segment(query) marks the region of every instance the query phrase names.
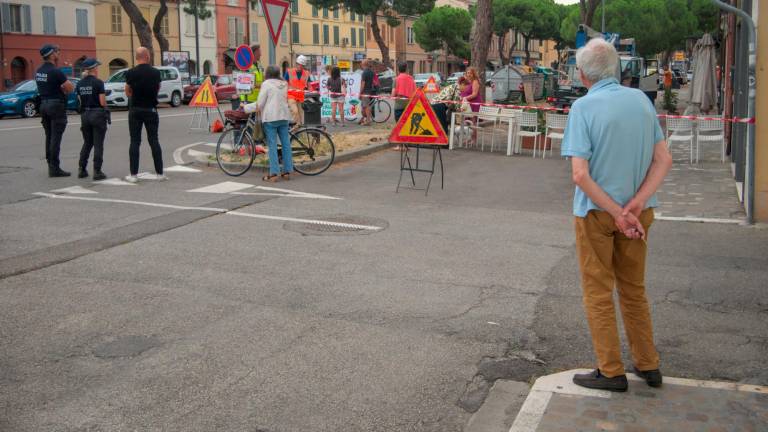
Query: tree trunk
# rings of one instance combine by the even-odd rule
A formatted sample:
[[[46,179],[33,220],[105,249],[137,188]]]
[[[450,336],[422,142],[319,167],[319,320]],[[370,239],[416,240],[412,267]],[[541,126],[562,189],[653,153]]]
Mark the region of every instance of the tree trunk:
[[[165,35],[161,31],[162,20],[168,14],[167,0],[160,0],[160,8],[154,20],[152,29],[154,33],[155,37],[158,42],[161,52],[169,51],[169,43]]]
[[[154,53],[152,41],[152,30],[149,25],[149,24],[144,18],[139,8],[134,3],[132,0],[118,0],[128,15],[132,22],[141,46],[145,47],[149,50],[150,58],[150,63],[154,65]]]
[[[511,65],[511,63],[513,52],[516,49],[517,45],[518,34],[518,30],[515,30],[513,35],[511,44],[510,45],[509,54],[508,59],[509,57],[509,62]]]
[[[529,65],[530,61],[530,37],[524,34],[523,33],[524,41],[524,46],[526,54],[526,56],[525,65]]]
[[[389,50],[382,36],[378,23],[377,11],[372,12],[370,16],[371,20],[371,28],[373,36],[378,45],[382,55],[382,61],[387,67],[391,67],[390,63]]]
[[[502,65],[506,65],[509,64],[508,57],[504,57],[504,50],[505,38],[507,33],[502,34],[504,35],[496,35],[499,37],[498,44],[498,49],[500,60]]]
[[[489,48],[492,32],[492,0],[478,0],[476,9],[475,24],[472,40],[471,55],[471,64],[478,70],[481,81],[481,89],[480,94],[481,100],[485,101],[485,72],[488,54],[488,46]]]
[[[580,13],[581,23],[585,24],[590,27],[592,26],[592,22],[597,8],[600,4],[601,0],[580,0]]]

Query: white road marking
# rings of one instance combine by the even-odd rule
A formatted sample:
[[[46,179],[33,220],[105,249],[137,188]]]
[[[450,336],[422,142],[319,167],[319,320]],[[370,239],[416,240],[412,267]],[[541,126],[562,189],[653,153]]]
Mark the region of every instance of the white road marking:
[[[197,173],[201,172],[201,170],[181,165],[177,165],[165,168],[164,167],[164,172],[178,172]]]
[[[195,157],[201,156],[206,157],[212,155],[212,153],[204,152],[196,150],[190,149],[186,151],[190,156]]]
[[[273,187],[263,186],[254,186],[258,189],[271,191],[282,192],[293,195],[301,195],[303,196],[324,199],[341,200],[342,198],[333,197],[331,196],[312,193],[309,193],[298,191]]]
[[[178,148],[174,150],[173,155],[174,163],[179,164],[177,165],[182,165],[185,163],[181,156],[183,151],[189,148],[199,145],[204,144],[204,142],[198,142],[190,144]]]
[[[182,210],[193,210],[206,211],[216,213],[267,220],[304,223],[355,229],[377,231],[383,227],[319,220],[277,216],[231,211],[220,208],[204,207],[184,206],[168,204],[128,200],[88,197],[64,195],[60,195],[42,192],[36,192],[32,194],[38,196],[47,198],[77,200],[99,202],[137,205]]]
[[[272,192],[249,192],[235,191],[229,193],[232,195],[236,195],[259,196],[270,196],[290,198],[315,199],[337,199],[335,198],[329,198],[321,196],[317,196],[308,194],[288,194]]]
[[[381,227],[365,225],[353,224],[337,222],[319,220],[285,217],[247,213],[236,211],[230,211],[225,214],[229,215],[249,217],[253,218],[291,222],[307,223],[355,229],[370,230],[378,230],[382,229]]]
[[[6,131],[26,130],[33,129],[41,129],[41,126],[26,126],[22,127],[0,128],[0,133]],[[187,116],[193,115],[193,113],[185,113],[181,114],[160,115],[159,118],[167,118]],[[127,121],[127,118],[119,118],[111,120],[113,121],[111,122]],[[78,126],[82,124],[78,122],[68,123],[69,126]]]
[[[227,209],[205,207],[183,206],[167,204],[138,201],[102,198],[73,196],[51,194],[49,193],[37,192],[32,194],[48,198],[80,200],[103,202],[140,205],[153,207],[168,208],[182,210],[194,210],[207,211],[219,213],[227,212]]]
[[[253,187],[253,185],[249,184],[228,181],[223,182],[208,186],[190,190],[186,192],[209,193],[229,193]]]
[[[118,186],[136,186],[134,185],[136,184],[127,182],[120,178],[110,178],[105,180],[99,181],[94,181],[93,184],[109,185]]]
[[[56,193],[77,194],[97,194],[98,192],[87,189],[80,186],[73,186],[71,187],[63,188],[50,191]]]

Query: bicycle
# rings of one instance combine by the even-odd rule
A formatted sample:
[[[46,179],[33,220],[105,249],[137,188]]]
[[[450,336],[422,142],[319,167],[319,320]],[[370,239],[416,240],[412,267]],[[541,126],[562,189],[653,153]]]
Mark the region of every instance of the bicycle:
[[[229,176],[240,176],[247,172],[254,164],[266,169],[269,165],[267,146],[263,138],[254,139],[253,133],[259,125],[259,121],[255,113],[248,115],[247,120],[243,121],[243,117],[231,118],[227,112],[226,128],[218,140],[216,148],[216,160],[221,170]],[[294,168],[300,174],[312,176],[320,174],[328,169],[334,161],[335,155],[335,146],[331,137],[321,126],[303,126],[290,132],[291,146]],[[278,138],[278,156],[282,164],[282,146]]]
[[[392,114],[392,107],[390,103],[385,99],[377,97],[373,97],[369,103],[369,107],[371,108],[371,113],[373,121],[377,123],[383,123],[387,122]],[[353,116],[344,118],[348,121],[352,122],[356,120],[358,116]],[[360,115],[363,115],[361,110]],[[362,105],[360,109],[362,110]]]

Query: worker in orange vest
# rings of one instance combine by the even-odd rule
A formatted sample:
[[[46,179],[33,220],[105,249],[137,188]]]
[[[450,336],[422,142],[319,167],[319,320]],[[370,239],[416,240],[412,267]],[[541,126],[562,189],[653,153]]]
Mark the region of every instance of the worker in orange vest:
[[[287,69],[284,77],[288,83],[288,103],[292,114],[293,120],[297,127],[304,123],[304,113],[302,104],[305,98],[304,93],[307,88],[309,80],[309,71],[305,68],[308,63],[307,57],[303,55],[299,55],[296,59],[297,67]]]

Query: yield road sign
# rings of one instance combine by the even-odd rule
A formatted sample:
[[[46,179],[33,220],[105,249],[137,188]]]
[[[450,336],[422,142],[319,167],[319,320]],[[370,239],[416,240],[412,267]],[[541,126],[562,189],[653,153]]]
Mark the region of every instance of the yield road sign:
[[[288,1],[280,0],[261,0],[262,2],[264,14],[273,43],[277,45],[278,41],[290,4]]]

